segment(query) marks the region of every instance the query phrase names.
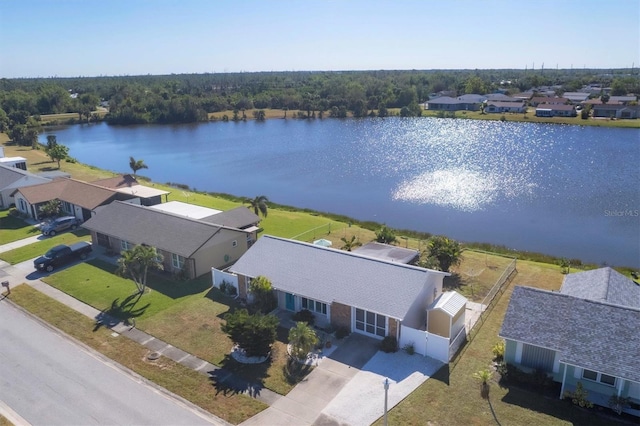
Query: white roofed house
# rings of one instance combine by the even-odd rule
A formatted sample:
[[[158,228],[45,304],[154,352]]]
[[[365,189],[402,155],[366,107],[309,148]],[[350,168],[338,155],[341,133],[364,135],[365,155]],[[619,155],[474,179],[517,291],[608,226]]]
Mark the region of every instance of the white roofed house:
[[[303,309],[314,312],[317,326],[347,327],[350,332],[359,333],[380,339],[390,335],[396,337],[401,347],[406,343],[413,343],[417,352],[447,362],[450,358],[450,345],[456,336],[451,337],[450,319],[444,320],[441,328],[435,327],[435,321],[441,321],[434,316],[434,327],[446,335],[439,341],[428,337],[427,326],[429,307],[440,308],[437,302],[442,295],[443,280],[447,273],[351,252],[270,236],[263,236],[233,265],[227,270],[237,278],[236,284],[240,297],[247,299],[250,280],[259,276],[266,276],[272,283],[280,309],[294,313]],[[452,315],[459,319],[459,309]],[[464,327],[458,334],[464,334]],[[465,309],[462,305],[462,317]]]

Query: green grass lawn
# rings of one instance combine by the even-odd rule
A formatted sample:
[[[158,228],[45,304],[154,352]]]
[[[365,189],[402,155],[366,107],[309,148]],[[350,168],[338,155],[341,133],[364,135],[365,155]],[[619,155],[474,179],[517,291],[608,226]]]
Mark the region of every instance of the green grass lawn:
[[[9,215],[10,209],[0,211],[0,245],[2,245],[40,234],[39,228],[38,229],[19,218],[11,215]]]
[[[92,260],[63,270],[43,279],[48,284],[96,308],[124,321],[135,319],[136,327],[174,346],[182,349],[214,364],[234,371],[249,380],[255,381],[276,392],[287,394],[301,378],[288,376],[286,368],[287,358],[286,350],[288,330],[280,330],[277,341],[273,345],[271,359],[263,364],[248,366],[237,363],[228,357],[233,343],[220,329],[225,313],[238,306],[236,302],[211,287],[211,275],[207,274],[197,279],[183,282],[172,280],[156,274],[150,274],[147,283],[148,290],[141,298],[136,293],[135,284],[130,280],[113,274],[116,266],[99,260]]]
[[[46,253],[49,249],[55,246],[64,244],[69,245],[82,241],[90,241],[89,232],[81,228],[74,231],[62,233],[52,237],[48,237],[38,242],[14,249],[6,252],[0,253],[0,259],[1,259],[11,264],[15,264],[37,257],[41,256]]]
[[[184,398],[233,424],[238,424],[265,409],[266,405],[255,399],[241,394],[219,392],[208,377],[163,357],[154,362],[146,360],[148,349],[126,338],[112,336],[110,330],[102,328],[94,329],[94,322],[64,305],[23,284],[12,289],[10,299],[30,312],[69,335],[149,380]]]
[[[416,425],[487,425],[491,424],[514,425],[569,425],[574,424],[607,425],[612,423],[611,418],[599,418],[594,411],[586,411],[558,398],[545,398],[538,394],[514,387],[501,387],[497,382],[495,375],[491,383],[490,404],[480,397],[479,382],[471,376],[479,370],[490,367],[493,356],[491,349],[500,339],[498,335],[514,285],[527,285],[552,290],[559,289],[563,277],[558,266],[518,260],[518,274],[500,298],[473,340],[464,351],[452,371],[445,367],[389,412],[389,424]],[[380,426],[383,420],[379,419],[375,424]]]

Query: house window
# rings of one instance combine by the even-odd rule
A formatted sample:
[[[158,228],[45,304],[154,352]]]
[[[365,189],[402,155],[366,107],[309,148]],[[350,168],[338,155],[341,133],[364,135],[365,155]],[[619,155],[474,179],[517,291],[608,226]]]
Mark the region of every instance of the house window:
[[[63,211],[69,213],[73,213],[73,211],[72,207],[70,203],[65,201],[62,201],[62,206],[61,206]]]
[[[356,308],[356,312],[355,325],[357,330],[363,331],[369,334],[373,334],[384,338],[386,334],[386,317],[382,315]]]
[[[133,248],[133,246],[130,242],[123,240],[121,240],[121,250],[124,251],[129,250]]]
[[[236,247],[238,243],[237,244],[237,240],[233,240],[232,243],[232,247]]]
[[[183,269],[185,261],[185,258],[181,256],[176,254],[172,254],[172,264],[173,268],[178,269]]]
[[[303,297],[302,300],[302,307],[303,309],[307,309],[310,311],[320,313],[326,315],[327,313],[327,305],[324,303]]]
[[[607,385],[611,386],[615,386],[616,378],[612,376],[605,374],[586,369],[583,369],[582,377],[585,379],[601,383]]]

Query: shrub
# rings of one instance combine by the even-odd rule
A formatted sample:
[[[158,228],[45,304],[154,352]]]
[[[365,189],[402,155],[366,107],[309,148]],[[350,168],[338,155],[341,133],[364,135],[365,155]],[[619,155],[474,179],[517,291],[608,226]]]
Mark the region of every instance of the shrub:
[[[502,361],[504,359],[505,347],[505,343],[504,341],[500,341],[493,346],[492,351],[494,356],[494,360],[498,362]]]
[[[350,331],[348,327],[343,326],[339,326],[336,330],[335,335],[337,339],[342,339],[350,334]]]
[[[381,350],[386,353],[397,352],[398,348],[398,344],[397,340],[395,336],[385,336],[381,343]]]
[[[296,327],[290,329],[288,337],[291,348],[292,357],[293,356],[298,359],[305,359],[307,355],[319,341],[319,340],[314,330],[307,324],[303,322],[297,322]]]
[[[411,342],[409,343],[407,343],[403,348],[403,349],[406,353],[410,355],[414,355],[415,353],[415,347],[413,343]]]
[[[221,326],[221,330],[229,336],[232,341],[245,351],[246,355],[251,357],[256,356],[267,356],[276,338],[276,331],[279,321],[277,317],[273,315],[264,315],[260,313],[252,315],[245,309],[240,309],[232,313],[227,313],[224,317],[226,323]]]
[[[304,309],[297,312],[293,315],[293,320],[296,322],[303,322],[309,325],[309,326],[313,326],[315,322],[315,316],[312,312],[307,309]]]
[[[619,415],[621,415],[623,409],[629,405],[630,399],[630,398],[621,397],[617,395],[614,393],[610,398],[608,401],[608,404],[611,409]]]
[[[259,276],[251,280],[250,287],[250,292],[254,295],[254,300],[252,304],[254,309],[263,313],[269,313],[277,307],[277,301],[272,288],[272,285],[269,279],[263,276]]]
[[[574,404],[584,408],[593,408],[593,403],[587,399],[588,393],[583,387],[582,383],[578,381],[575,392],[565,391],[563,395],[563,399],[570,398],[573,404]]]
[[[392,229],[384,225],[377,231],[376,232],[376,241],[380,243],[391,244],[395,242],[396,238],[395,234]]]

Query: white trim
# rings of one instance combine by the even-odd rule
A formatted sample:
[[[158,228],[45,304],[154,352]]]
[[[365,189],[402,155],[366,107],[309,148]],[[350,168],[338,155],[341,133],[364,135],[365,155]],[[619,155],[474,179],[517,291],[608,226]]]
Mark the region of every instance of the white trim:
[[[516,341],[516,346],[515,361],[517,364],[521,364],[522,353],[523,347],[523,343],[518,341]]]
[[[559,372],[560,360],[559,362],[560,356],[558,351],[555,351],[554,356],[553,370],[551,370],[555,373],[557,373]]]

